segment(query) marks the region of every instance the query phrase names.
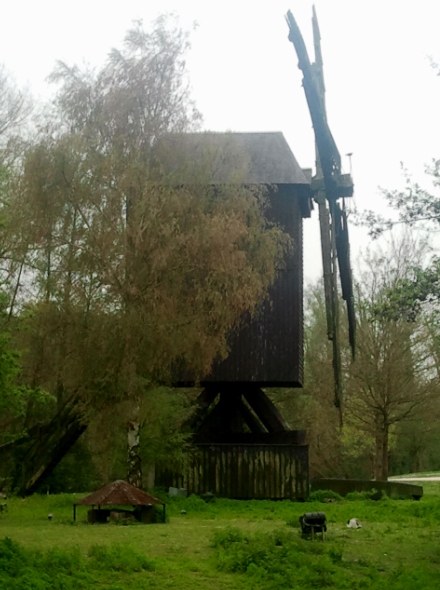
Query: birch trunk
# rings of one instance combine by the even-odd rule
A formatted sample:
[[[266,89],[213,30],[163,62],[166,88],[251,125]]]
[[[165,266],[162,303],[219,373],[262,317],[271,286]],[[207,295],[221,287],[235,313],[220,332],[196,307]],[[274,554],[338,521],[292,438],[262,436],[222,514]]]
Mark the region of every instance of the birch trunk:
[[[141,424],[139,418],[139,407],[136,407],[132,418],[127,423],[127,482],[138,488],[142,489],[142,462],[140,454],[140,434]]]

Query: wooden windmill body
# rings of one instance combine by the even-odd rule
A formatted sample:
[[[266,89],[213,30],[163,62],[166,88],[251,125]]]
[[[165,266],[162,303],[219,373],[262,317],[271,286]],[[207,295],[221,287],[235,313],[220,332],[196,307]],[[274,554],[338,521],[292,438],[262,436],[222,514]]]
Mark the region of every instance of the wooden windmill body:
[[[188,489],[191,494],[210,492],[220,496],[240,498],[305,498],[308,493],[308,452],[303,431],[292,431],[264,389],[273,387],[296,388],[303,386],[303,273],[302,230],[303,218],[311,216],[311,172],[300,168],[282,133],[201,133],[184,137],[186,156],[202,157],[203,151],[237,149],[246,155],[248,164],[244,178],[240,179],[243,184],[264,187],[269,199],[265,214],[271,222],[277,223],[292,239],[293,247],[279,270],[267,297],[252,318],[248,316],[242,318],[239,327],[229,338],[229,353],[226,359],[215,363],[210,373],[201,380],[202,391],[198,398],[195,412],[187,426],[194,432],[193,441],[198,449],[186,474],[159,473],[159,482]],[[226,167],[216,165],[211,182],[221,184],[229,181]],[[176,385],[186,387],[194,385],[190,375],[182,376]]]
[[[290,11],[287,16],[290,33],[289,39],[294,44],[304,76],[303,84],[315,133],[317,157],[316,176],[312,179],[310,170],[302,170],[281,133],[207,134],[187,136],[186,152],[198,157],[207,149],[224,144],[232,139],[249,158],[248,176],[241,181],[249,185],[264,185],[268,190],[270,203],[266,215],[292,237],[294,249],[279,272],[267,300],[263,302],[254,317],[243,318],[239,329],[229,337],[230,352],[227,358],[214,365],[210,374],[202,379],[201,384],[204,388],[198,398],[195,412],[188,424],[194,433],[193,440],[197,448],[186,474],[160,473],[160,483],[187,488],[189,493],[203,494],[209,492],[216,495],[237,498],[279,498],[302,499],[307,497],[309,488],[308,453],[304,432],[291,430],[266,393],[265,388],[278,387],[294,388],[303,386],[303,257],[302,226],[303,218],[310,216],[313,198],[318,206],[320,219],[328,336],[333,343],[333,358],[335,393],[335,404],[340,410],[341,422],[343,393],[339,345],[337,276],[339,267],[343,297],[347,303],[351,344],[354,352],[354,315],[346,213],[339,200],[353,195],[353,184],[349,175],[342,174],[340,157],[326,119],[319,30],[314,13],[315,64],[310,63],[302,36]],[[212,182],[227,182],[220,165],[213,174]],[[193,384],[187,375],[177,385],[186,386]]]

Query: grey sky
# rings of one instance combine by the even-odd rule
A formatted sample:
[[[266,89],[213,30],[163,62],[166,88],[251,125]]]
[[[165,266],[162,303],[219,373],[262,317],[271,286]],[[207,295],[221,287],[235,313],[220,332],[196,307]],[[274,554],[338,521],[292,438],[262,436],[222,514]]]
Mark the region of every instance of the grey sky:
[[[288,41],[284,14],[290,8],[297,19],[311,51],[311,0],[273,0],[269,3],[246,0],[225,0],[215,4],[197,0],[126,0],[114,4],[100,0],[78,0],[69,4],[48,0],[17,0],[3,5],[0,26],[0,58],[21,83],[28,82],[34,94],[47,95],[45,79],[58,58],[71,63],[101,63],[111,46],[119,45],[132,20],[140,17],[146,24],[161,12],[172,11],[179,15],[184,26],[198,25],[192,36],[192,50],[188,59],[194,98],[203,115],[206,129],[244,131],[283,131],[301,166],[310,168],[314,163],[313,134],[293,47]],[[433,0],[404,1],[390,0],[315,0],[322,36],[329,123],[341,153],[353,152],[353,171],[356,188],[356,202],[359,207],[378,208],[382,206],[378,186],[393,188],[400,182],[399,162],[403,161],[417,176],[421,176],[424,163],[439,155],[440,119],[437,115],[440,93],[440,81],[429,65],[428,55],[440,61],[440,2]],[[314,278],[320,274],[317,216],[306,222],[306,277]],[[360,230],[351,230],[354,258],[359,247],[368,243]]]

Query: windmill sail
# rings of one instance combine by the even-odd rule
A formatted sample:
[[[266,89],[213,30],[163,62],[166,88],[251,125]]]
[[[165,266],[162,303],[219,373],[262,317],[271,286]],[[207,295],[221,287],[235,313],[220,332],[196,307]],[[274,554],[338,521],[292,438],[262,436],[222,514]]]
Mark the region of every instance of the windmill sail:
[[[319,28],[315,10],[313,8],[313,26],[315,57],[315,62],[311,64],[302,35],[291,11],[287,12],[286,19],[289,29],[289,39],[294,45],[298,58],[298,65],[303,73],[303,85],[314,129],[316,149],[317,171],[312,183],[315,199],[318,205],[320,221],[328,338],[333,342],[333,358],[335,393],[335,405],[341,409],[342,421],[342,388],[339,334],[337,272],[338,265],[343,298],[346,302],[349,328],[349,339],[353,357],[355,350],[355,318],[347,220],[345,208],[340,206],[338,199],[353,196],[353,183],[350,175],[342,174],[341,167],[341,158],[327,121],[325,106],[325,90]]]

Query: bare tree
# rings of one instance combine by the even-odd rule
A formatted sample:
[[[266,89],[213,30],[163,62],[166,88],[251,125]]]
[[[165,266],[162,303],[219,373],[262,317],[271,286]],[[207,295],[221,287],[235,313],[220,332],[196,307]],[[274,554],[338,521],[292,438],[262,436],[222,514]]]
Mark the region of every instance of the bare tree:
[[[27,121],[32,109],[32,102],[28,92],[17,88],[11,76],[3,65],[0,65],[0,136],[3,146],[13,133],[18,131],[23,124]]]

